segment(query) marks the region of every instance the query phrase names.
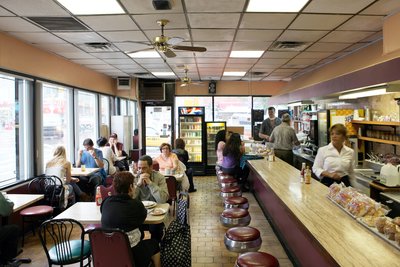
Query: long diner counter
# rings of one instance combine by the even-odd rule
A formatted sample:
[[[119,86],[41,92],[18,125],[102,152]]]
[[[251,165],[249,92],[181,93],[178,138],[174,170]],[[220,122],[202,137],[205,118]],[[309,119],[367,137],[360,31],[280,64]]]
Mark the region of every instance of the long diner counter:
[[[312,178],[311,184],[300,183],[299,171],[285,162],[277,158],[273,163],[266,160],[251,160],[247,162],[250,169],[249,179],[251,186],[258,201],[280,239],[284,244],[295,265],[311,267],[334,266],[400,266],[400,252],[364,227],[338,207],[327,198],[328,188]]]

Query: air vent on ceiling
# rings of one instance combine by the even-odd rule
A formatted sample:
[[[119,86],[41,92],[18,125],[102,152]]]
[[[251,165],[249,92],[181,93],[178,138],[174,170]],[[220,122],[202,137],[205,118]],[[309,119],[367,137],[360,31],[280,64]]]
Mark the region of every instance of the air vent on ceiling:
[[[88,43],[80,44],[78,46],[87,52],[117,52],[119,51],[117,47],[116,47],[110,43],[106,42],[92,42]]]
[[[275,41],[269,50],[272,51],[302,51],[309,46],[309,43],[304,42],[286,41],[277,41],[276,43]]]
[[[78,21],[75,19],[71,17],[26,17],[30,20],[51,31],[88,31],[87,27],[86,27]]]
[[[264,72],[254,71],[252,72],[247,72],[249,73],[245,76],[264,76],[268,73]]]

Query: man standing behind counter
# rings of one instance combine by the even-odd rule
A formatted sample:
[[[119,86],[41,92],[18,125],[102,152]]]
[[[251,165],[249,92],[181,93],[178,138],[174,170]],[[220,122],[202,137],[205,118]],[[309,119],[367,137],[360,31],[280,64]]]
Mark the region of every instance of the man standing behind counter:
[[[268,110],[268,115],[269,117],[263,121],[259,132],[259,137],[263,139],[268,142],[269,140],[269,138],[274,128],[282,123],[281,119],[275,117],[275,108],[273,107],[269,107]]]

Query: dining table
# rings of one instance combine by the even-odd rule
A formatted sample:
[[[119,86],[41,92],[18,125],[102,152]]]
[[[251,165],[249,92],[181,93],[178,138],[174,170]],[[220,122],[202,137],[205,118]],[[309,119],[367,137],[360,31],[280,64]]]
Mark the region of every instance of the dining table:
[[[101,224],[101,217],[100,206],[96,205],[96,202],[77,202],[54,218],[55,219],[64,219],[69,218],[74,219],[78,221],[83,224]],[[164,214],[158,215],[152,215],[150,208],[145,220],[144,224],[159,224],[163,222],[168,218],[169,204],[165,203],[160,204],[159,203],[153,208],[160,208],[166,211]]]
[[[75,177],[84,176],[89,176],[94,173],[100,170],[100,168],[85,168],[83,171],[81,167],[78,168],[71,168],[71,176]]]
[[[14,203],[13,212],[15,212],[19,211],[32,204],[44,198],[44,195],[42,194],[5,194],[3,193],[4,196]]]

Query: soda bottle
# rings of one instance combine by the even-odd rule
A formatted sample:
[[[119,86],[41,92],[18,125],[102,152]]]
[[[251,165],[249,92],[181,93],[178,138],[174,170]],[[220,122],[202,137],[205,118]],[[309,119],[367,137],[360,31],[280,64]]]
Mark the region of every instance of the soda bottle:
[[[304,176],[305,184],[310,184],[311,182],[311,171],[308,165],[307,168],[305,172],[305,178]]]
[[[102,197],[100,192],[100,188],[99,185],[96,189],[96,194],[95,199],[97,207],[98,206],[100,206],[102,202]]]
[[[304,182],[305,172],[306,168],[306,164],[304,161],[302,164],[300,175],[300,182]]]

